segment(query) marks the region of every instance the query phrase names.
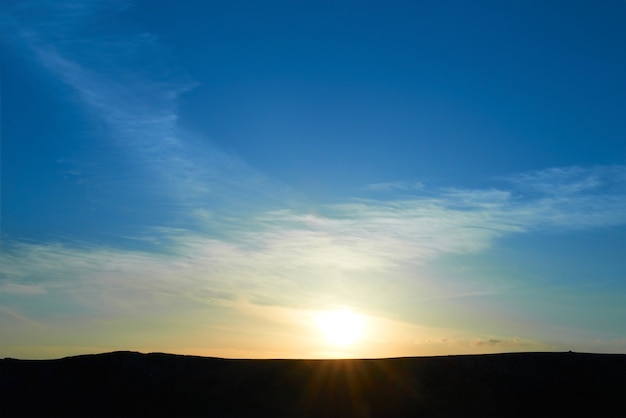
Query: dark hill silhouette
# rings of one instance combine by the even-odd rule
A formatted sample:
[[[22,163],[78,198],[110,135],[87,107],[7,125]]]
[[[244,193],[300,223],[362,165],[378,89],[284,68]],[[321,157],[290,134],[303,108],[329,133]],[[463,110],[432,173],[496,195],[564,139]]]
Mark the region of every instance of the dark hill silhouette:
[[[54,360],[0,360],[0,413],[1,417],[36,416],[125,417],[129,416],[222,417],[555,417],[626,417],[626,355],[567,353],[523,353],[360,360],[240,360],[173,355],[156,353],[115,352],[106,354],[77,356]]]

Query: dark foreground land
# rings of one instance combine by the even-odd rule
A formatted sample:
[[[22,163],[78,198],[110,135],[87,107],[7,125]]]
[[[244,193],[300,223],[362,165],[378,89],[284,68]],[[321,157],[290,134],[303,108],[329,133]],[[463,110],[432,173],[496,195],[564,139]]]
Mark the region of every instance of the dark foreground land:
[[[525,353],[363,360],[234,360],[162,354],[141,354],[130,351],[41,361],[6,359],[0,360],[0,416],[47,416],[114,417],[118,416],[299,417],[626,417],[626,355],[567,353]]]

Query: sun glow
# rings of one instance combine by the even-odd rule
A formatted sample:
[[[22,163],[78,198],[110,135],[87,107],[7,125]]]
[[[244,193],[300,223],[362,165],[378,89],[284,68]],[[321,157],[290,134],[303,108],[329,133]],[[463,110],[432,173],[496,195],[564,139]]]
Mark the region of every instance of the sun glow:
[[[364,327],[364,321],[363,317],[347,309],[341,310],[319,312],[316,317],[317,324],[329,343],[333,345],[345,347],[353,344],[361,337]]]

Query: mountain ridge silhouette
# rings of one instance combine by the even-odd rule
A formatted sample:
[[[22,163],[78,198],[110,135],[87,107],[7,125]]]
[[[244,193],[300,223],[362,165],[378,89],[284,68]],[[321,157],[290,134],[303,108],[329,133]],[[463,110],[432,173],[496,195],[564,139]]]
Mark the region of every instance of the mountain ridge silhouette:
[[[102,417],[172,416],[209,417],[547,417],[626,417],[626,354],[563,353],[547,352],[388,358],[384,359],[301,360],[283,359],[260,360],[117,351],[103,354],[88,354],[49,360],[0,359],[0,417],[51,416]]]

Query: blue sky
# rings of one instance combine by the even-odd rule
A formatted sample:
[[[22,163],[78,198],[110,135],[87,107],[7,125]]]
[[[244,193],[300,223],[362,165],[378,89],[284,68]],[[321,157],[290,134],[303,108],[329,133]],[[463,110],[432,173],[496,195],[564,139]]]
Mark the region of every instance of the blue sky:
[[[623,259],[626,242],[626,62],[626,4],[622,1],[419,1],[150,1],[8,1],[1,6],[1,172],[0,355],[38,358],[119,349],[174,352],[233,357],[375,357],[550,350],[626,352],[626,264]],[[361,342],[348,347],[333,347],[314,326],[316,313],[331,309],[350,309],[368,320]]]

